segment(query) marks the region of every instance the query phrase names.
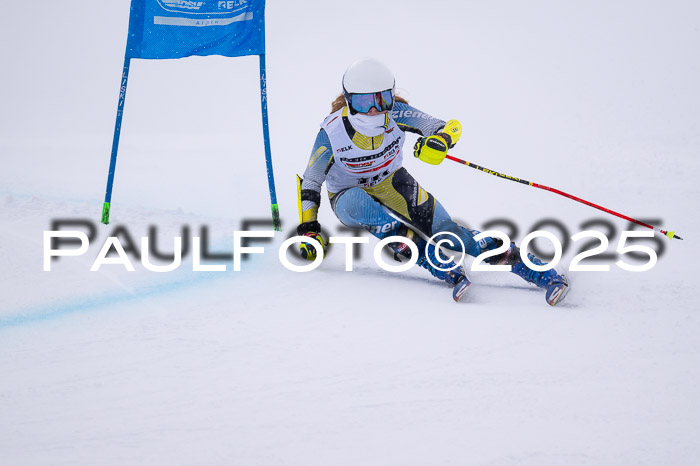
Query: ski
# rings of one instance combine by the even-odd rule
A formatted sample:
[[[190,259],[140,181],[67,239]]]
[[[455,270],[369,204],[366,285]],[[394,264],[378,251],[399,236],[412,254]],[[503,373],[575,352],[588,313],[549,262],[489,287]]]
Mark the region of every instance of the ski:
[[[547,288],[546,295],[546,301],[550,306],[554,306],[561,302],[566,296],[570,290],[570,285],[566,276],[562,274],[561,276],[561,281],[557,281],[553,283]]]
[[[453,298],[455,302],[460,302],[460,301],[466,293],[468,289],[472,283],[464,273],[457,281],[453,290]]]

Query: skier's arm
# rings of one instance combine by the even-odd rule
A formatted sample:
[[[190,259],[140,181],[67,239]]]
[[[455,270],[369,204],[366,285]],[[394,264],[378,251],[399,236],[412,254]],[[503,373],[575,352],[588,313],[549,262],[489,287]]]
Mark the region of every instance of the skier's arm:
[[[332,157],[332,149],[327,134],[322,128],[318,134],[315,143],[311,152],[310,158],[303,176],[301,180],[298,196],[300,223],[312,222],[317,220],[317,214],[321,199],[321,187],[326,177],[327,169]]]
[[[461,135],[461,124],[456,120],[451,120],[446,123],[402,102],[396,102],[392,115],[400,128],[404,131],[416,133],[420,135],[414,147],[414,156],[427,163],[437,165],[443,161],[449,148],[454,147]]]
[[[417,109],[406,103],[396,101],[392,111],[392,115],[398,126],[405,132],[412,132],[424,137],[432,135],[436,133],[445,126],[445,121],[438,119]]]
[[[321,227],[317,220],[318,208],[321,201],[321,187],[326,177],[328,167],[332,159],[332,149],[326,132],[322,128],[318,134],[306,169],[303,178],[298,177],[298,203],[300,224],[297,228],[297,234],[301,236],[307,236],[319,242],[321,247],[325,252],[325,242],[321,234]],[[309,260],[315,260],[317,253],[316,249],[311,243],[301,243],[299,247],[301,256]]]

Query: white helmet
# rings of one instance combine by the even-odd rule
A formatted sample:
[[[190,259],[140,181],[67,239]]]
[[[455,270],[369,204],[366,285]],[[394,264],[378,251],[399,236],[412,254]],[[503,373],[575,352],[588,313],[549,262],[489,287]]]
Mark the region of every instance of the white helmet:
[[[394,90],[395,80],[391,70],[378,60],[371,58],[365,58],[357,61],[350,65],[344,74],[342,83],[345,93],[367,93],[378,92],[390,89]]]
[[[364,94],[381,93],[386,91],[381,107],[388,107],[389,110],[393,105],[393,99],[395,91],[395,80],[393,74],[388,67],[376,59],[366,58],[357,61],[350,65],[343,76],[342,84],[345,97],[350,107],[352,113],[358,112],[363,113],[368,110],[359,108],[355,109],[352,104],[353,101],[352,94]],[[386,110],[387,108],[377,108],[380,110]]]

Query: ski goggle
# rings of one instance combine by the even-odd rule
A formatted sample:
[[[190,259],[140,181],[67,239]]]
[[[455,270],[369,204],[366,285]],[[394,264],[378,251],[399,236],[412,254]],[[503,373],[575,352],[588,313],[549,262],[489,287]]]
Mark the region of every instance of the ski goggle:
[[[350,107],[351,113],[368,113],[374,106],[379,112],[390,110],[393,108],[394,98],[392,89],[388,89],[380,92],[361,94],[352,94],[346,93],[346,99]]]

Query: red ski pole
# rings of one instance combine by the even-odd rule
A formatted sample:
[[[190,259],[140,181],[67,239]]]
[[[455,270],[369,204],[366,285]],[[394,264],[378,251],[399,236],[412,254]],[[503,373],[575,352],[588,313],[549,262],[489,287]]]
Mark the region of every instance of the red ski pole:
[[[495,176],[538,188],[552,192],[576,201],[587,205],[642,226],[653,230],[663,234],[671,239],[677,239],[682,240],[681,236],[675,235],[674,231],[666,231],[635,219],[611,210],[580,198],[550,187],[500,173],[489,169],[452,156],[448,154],[446,158],[453,161]]]

